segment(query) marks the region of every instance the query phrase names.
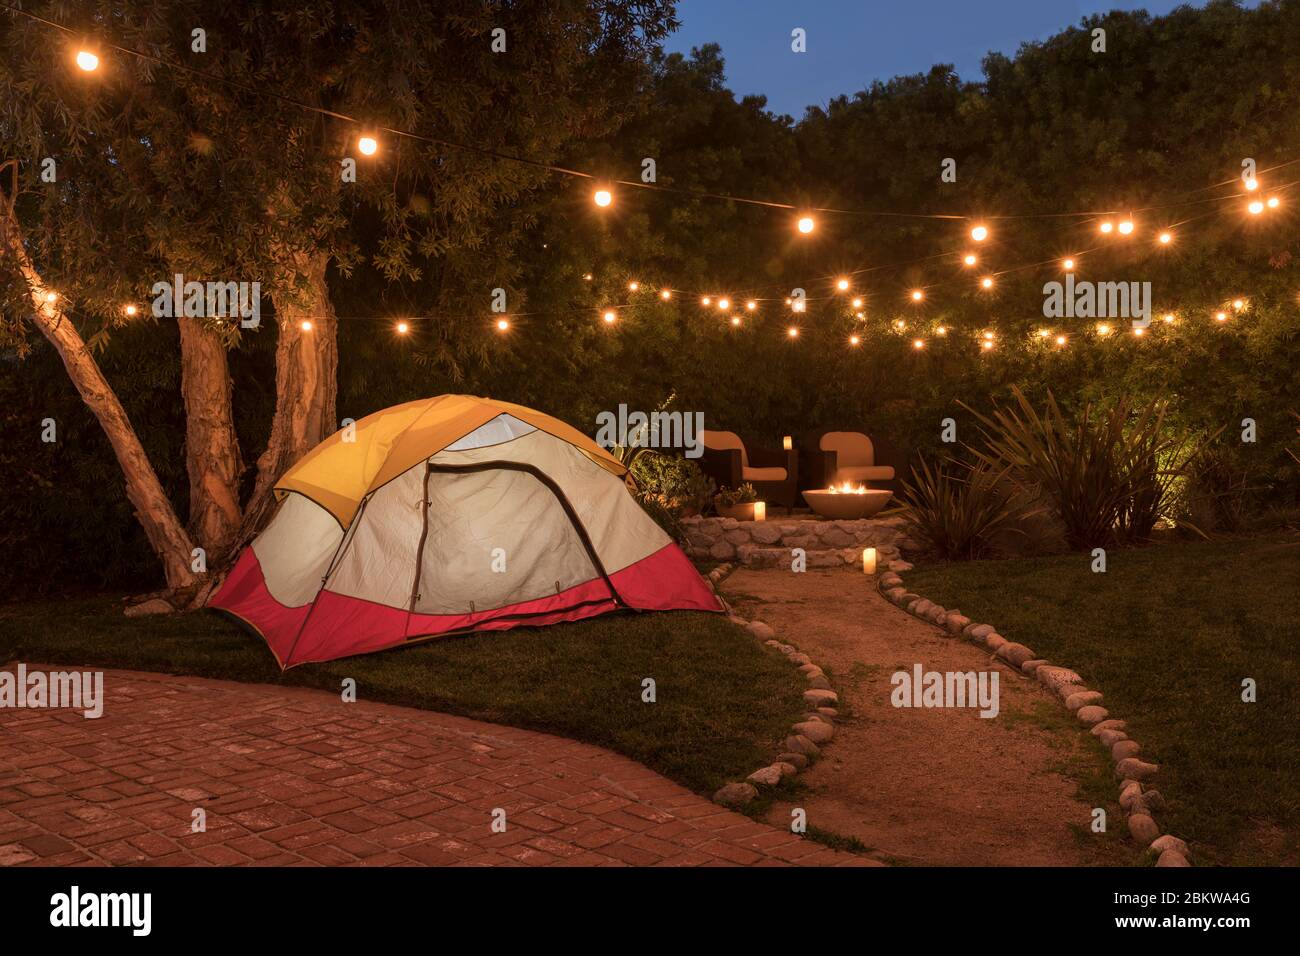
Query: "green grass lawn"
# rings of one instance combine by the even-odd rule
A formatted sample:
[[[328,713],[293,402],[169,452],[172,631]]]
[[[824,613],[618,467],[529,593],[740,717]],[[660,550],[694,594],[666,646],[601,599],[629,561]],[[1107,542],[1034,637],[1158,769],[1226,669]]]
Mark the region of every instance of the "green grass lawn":
[[[1300,861],[1300,677],[1296,668],[1300,589],[1300,536],[1289,533],[1209,542],[1168,543],[1137,550],[1109,551],[1106,573],[1092,573],[1088,554],[1004,561],[985,561],[919,568],[904,575],[907,588],[979,621],[993,624],[1004,637],[1030,646],[1037,654],[1078,671],[1088,686],[1105,694],[1104,706],[1128,723],[1128,734],[1142,744],[1144,758],[1162,764],[1156,784],[1170,804],[1158,820],[1162,828],[1193,843],[1194,862],[1242,865],[1294,865]],[[1242,679],[1257,681],[1257,703],[1242,702]]]
[[[605,616],[579,623],[457,637],[330,663],[298,666],[282,674],[264,643],[213,612],[138,618],[124,617],[120,600],[103,597],[0,606],[0,662],[13,660],[187,674],[243,681],[310,686],[338,692],[343,678],[355,678],[360,698],[413,706],[559,734],[621,752],[696,791],[706,794],[771,762],[780,741],[802,713],[803,678],[788,662],[719,615],[686,612]],[[642,703],[642,679],[655,679],[657,702]]]

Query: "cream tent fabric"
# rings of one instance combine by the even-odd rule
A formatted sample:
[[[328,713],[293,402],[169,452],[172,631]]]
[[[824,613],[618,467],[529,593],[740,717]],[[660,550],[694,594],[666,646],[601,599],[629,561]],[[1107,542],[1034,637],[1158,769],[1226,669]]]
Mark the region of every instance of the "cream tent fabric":
[[[357,422],[354,435],[335,434],[290,470],[276,487],[283,500],[273,520],[243,556],[212,604],[239,616],[263,634],[283,666],[364,652],[446,633],[573,620],[621,608],[721,610],[719,602],[681,552],[627,492],[624,467],[584,435],[549,416],[519,406],[464,396],[446,396],[387,409]]]

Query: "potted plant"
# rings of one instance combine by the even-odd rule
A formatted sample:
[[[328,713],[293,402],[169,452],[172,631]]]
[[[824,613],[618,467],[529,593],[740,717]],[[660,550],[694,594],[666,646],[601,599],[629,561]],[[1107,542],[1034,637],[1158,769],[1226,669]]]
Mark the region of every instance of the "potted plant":
[[[735,488],[722,488],[714,499],[715,510],[719,516],[734,518],[740,520],[755,520],[755,506],[757,502],[757,494],[752,484],[746,482]]]

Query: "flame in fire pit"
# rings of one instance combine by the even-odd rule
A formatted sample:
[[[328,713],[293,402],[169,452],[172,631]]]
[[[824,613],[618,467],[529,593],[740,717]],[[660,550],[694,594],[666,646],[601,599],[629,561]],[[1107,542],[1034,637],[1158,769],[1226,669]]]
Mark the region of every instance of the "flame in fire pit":
[[[847,481],[838,486],[833,485],[828,489],[831,494],[856,494],[860,495],[865,494],[867,490],[865,486],[861,484],[855,487],[851,483]]]

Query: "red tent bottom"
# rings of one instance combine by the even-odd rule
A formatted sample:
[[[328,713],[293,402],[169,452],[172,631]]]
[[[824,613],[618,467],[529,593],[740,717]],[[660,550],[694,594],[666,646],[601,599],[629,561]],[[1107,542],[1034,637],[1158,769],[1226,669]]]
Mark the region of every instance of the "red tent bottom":
[[[313,603],[294,608],[283,606],[269,593],[260,564],[251,547],[246,549],[208,606],[227,611],[258,631],[283,668],[382,650],[425,638],[469,631],[502,630],[580,620],[627,607],[647,611],[679,610],[722,611],[721,603],[677,545],[672,544],[609,576],[623,604],[613,600],[603,579],[598,578],[550,596],[505,607],[457,615],[420,614],[322,589]]]

